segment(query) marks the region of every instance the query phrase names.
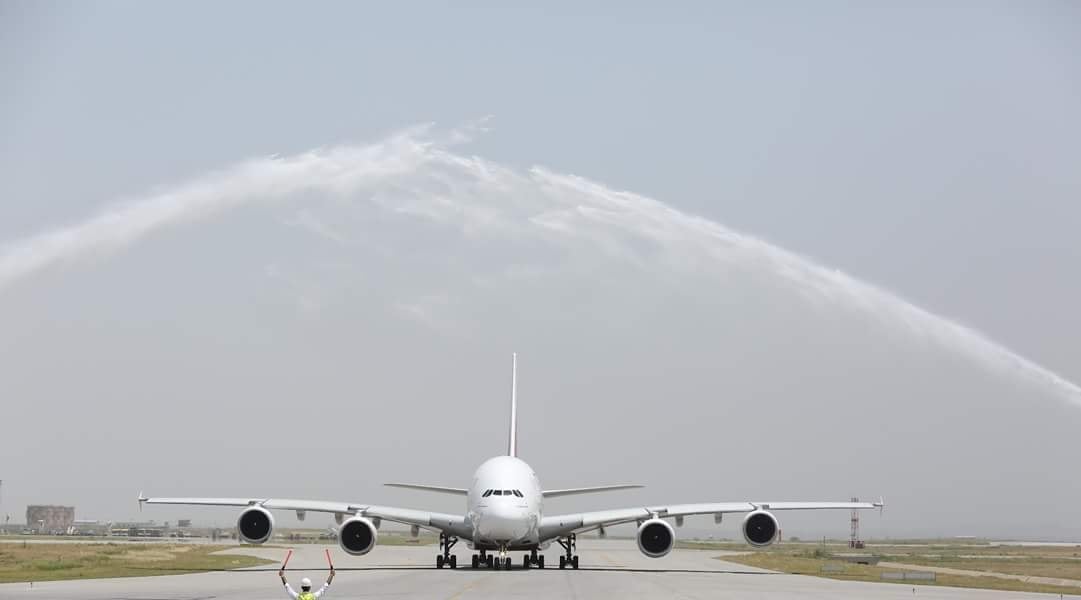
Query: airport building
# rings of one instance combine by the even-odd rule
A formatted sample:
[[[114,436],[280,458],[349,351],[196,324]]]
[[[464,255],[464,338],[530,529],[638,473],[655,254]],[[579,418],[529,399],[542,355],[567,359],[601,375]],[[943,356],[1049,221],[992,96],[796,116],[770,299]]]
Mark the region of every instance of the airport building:
[[[59,532],[66,533],[75,525],[75,508],[68,506],[44,505],[29,505],[26,510],[26,526],[35,531],[43,533]]]
[[[147,522],[117,522],[112,524],[108,535],[124,537],[165,537],[169,531],[168,523],[160,524],[153,521]]]

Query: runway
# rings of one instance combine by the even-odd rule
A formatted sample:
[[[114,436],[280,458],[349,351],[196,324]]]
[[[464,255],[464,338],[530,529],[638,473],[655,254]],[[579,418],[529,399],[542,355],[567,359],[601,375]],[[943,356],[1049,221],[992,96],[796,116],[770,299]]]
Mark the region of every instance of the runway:
[[[588,598],[785,599],[893,599],[1058,598],[1057,594],[1031,594],[924,586],[896,584],[839,581],[806,576],[773,573],[716,559],[723,551],[675,550],[663,559],[650,559],[641,554],[632,540],[578,540],[581,569],[574,571],[555,568],[503,571],[465,568],[437,570],[433,566],[436,546],[379,546],[366,557],[349,557],[332,545],[332,555],[339,573],[325,598],[430,598],[434,599],[527,598]],[[110,579],[0,585],[0,598],[67,600],[247,600],[286,597],[273,566],[268,569],[140,578]],[[304,545],[296,547],[287,575],[296,588],[301,576],[308,576],[319,585],[326,576],[324,546]],[[280,548],[238,548],[226,552],[251,554],[281,561],[286,551]],[[557,546],[545,553],[547,565],[558,564]],[[468,565],[469,551],[461,545],[457,557]],[[521,560],[521,554],[514,555],[516,566]]]

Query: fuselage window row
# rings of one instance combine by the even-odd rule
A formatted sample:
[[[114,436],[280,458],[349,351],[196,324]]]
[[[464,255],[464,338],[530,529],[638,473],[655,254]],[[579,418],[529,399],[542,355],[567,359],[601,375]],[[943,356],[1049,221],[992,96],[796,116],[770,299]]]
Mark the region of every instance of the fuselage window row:
[[[482,497],[488,497],[493,495],[498,496],[509,496],[513,495],[520,498],[524,498],[524,496],[520,490],[496,490],[490,489],[485,491],[482,495]]]

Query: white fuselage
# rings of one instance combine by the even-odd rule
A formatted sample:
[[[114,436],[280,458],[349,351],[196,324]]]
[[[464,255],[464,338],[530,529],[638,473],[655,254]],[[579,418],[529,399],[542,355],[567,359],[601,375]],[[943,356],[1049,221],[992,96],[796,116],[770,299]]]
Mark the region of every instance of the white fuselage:
[[[477,469],[467,496],[467,516],[473,527],[473,546],[491,546],[500,549],[523,545],[537,544],[539,540],[538,529],[541,518],[543,497],[539,481],[531,467],[519,458],[511,456],[498,456],[487,460]]]

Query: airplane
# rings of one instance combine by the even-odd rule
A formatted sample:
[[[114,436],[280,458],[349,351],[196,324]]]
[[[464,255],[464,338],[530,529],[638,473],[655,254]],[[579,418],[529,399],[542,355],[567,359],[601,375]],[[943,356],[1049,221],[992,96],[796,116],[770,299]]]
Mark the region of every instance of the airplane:
[[[637,483],[551,490],[543,489],[534,470],[518,456],[517,419],[517,355],[513,353],[509,434],[506,454],[487,459],[476,470],[469,488],[461,488],[405,483],[387,483],[386,486],[464,496],[467,508],[464,514],[449,514],[361,503],[267,498],[149,498],[139,493],[140,510],[144,504],[243,507],[236,524],[239,537],[246,543],[261,544],[270,539],[275,525],[271,510],[294,511],[300,521],[310,512],[332,513],[337,523],[339,545],[348,555],[363,556],[375,548],[382,520],[409,526],[414,537],[422,529],[438,532],[440,553],[435,558],[436,568],[457,568],[457,557],[451,551],[461,539],[473,550],[471,566],[511,570],[511,552],[523,551],[522,568],[545,568],[543,552],[555,541],[564,549],[559,558],[559,568],[579,569],[579,557],[576,551],[576,535],[595,530],[602,536],[608,527],[636,522],[637,547],[646,557],[663,558],[673,549],[676,534],[667,519],[673,519],[681,527],[685,516],[712,515],[718,524],[725,513],[746,513],[741,525],[743,537],[751,547],[767,547],[779,538],[780,524],[773,511],[798,510],[845,510],[882,509],[885,502],[731,502],[640,506],[620,509],[552,515],[544,514],[543,501],[555,497],[639,488]]]

